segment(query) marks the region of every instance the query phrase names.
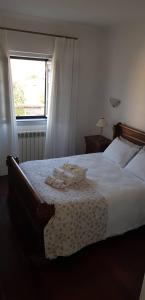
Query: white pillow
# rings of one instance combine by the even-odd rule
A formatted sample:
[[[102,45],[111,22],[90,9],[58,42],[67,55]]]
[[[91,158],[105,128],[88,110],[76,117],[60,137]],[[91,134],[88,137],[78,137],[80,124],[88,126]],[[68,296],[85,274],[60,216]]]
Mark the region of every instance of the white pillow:
[[[131,172],[135,175],[141,179],[145,181],[145,149],[141,149],[133,159],[129,162],[125,168],[127,170]]]
[[[103,151],[103,156],[107,158],[108,158],[114,162],[115,162],[121,166],[122,167],[124,167],[135,154],[139,151],[139,147],[138,146],[131,143],[132,145],[129,143],[124,142],[124,141],[117,137],[117,139],[116,137],[104,152]]]
[[[126,139],[121,136],[120,135],[119,139],[124,142],[131,146],[136,147],[137,147],[138,151],[143,147],[138,145],[137,145],[130,141]]]

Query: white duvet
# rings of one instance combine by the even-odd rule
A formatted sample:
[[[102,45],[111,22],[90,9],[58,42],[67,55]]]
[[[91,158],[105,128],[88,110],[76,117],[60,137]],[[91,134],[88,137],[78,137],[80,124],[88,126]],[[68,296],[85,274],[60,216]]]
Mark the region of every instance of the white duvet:
[[[41,197],[48,203],[53,203],[59,206],[62,200],[67,203],[68,197],[78,197],[79,201],[82,200],[84,195],[88,197],[93,200],[93,196],[99,199],[105,199],[107,206],[107,226],[104,238],[120,234],[145,224],[145,183],[138,178],[109,160],[103,157],[103,153],[88,154],[56,159],[51,159],[47,160],[26,162],[21,164],[20,165],[22,169]],[[53,188],[45,184],[46,177],[52,174],[54,168],[60,167],[65,162],[79,165],[88,169],[87,173],[87,177],[90,183],[89,188],[84,193],[82,189],[80,193],[76,190],[68,190],[64,192]],[[53,256],[48,254],[46,252],[46,256],[52,258]],[[53,254],[57,256],[57,252]]]

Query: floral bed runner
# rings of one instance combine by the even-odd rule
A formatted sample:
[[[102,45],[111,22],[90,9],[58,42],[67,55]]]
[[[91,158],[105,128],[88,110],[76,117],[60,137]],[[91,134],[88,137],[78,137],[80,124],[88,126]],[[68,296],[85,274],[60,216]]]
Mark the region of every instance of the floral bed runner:
[[[96,242],[103,239],[106,235],[107,225],[107,218],[108,212],[107,203],[105,199],[97,192],[93,193],[93,189],[91,190],[90,186],[83,183],[82,184],[82,188],[80,183],[79,187],[74,188],[71,192],[67,193],[69,197],[67,202],[63,201],[55,204],[55,216],[49,221],[44,230],[45,252],[46,257],[52,259],[58,256],[67,256],[72,254],[76,252],[82,248],[88,245]]]

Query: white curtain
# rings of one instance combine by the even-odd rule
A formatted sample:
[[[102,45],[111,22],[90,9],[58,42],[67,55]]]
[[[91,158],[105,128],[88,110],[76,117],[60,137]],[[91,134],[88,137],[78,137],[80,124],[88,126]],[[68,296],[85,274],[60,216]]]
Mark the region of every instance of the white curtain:
[[[78,41],[73,39],[60,38],[56,38],[55,41],[54,53],[52,63],[52,69],[50,83],[50,89],[48,105],[47,131],[46,134],[45,158],[51,158],[71,155],[75,154],[76,146],[76,127],[77,105],[77,98],[78,76]]]
[[[7,38],[6,33],[4,30],[0,30],[0,176],[3,175],[7,174],[6,159],[7,155],[12,155],[10,154],[17,155],[18,153],[18,145],[16,129],[16,120],[14,110],[14,106],[12,96],[11,70],[10,65],[10,59],[7,48]]]

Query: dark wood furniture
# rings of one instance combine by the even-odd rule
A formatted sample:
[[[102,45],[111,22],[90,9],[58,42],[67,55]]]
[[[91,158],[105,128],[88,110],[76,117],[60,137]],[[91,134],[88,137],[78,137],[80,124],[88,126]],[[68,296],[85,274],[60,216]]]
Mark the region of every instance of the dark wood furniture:
[[[86,149],[86,153],[102,152],[108,147],[111,142],[111,140],[101,135],[93,135],[91,136],[85,136]]]
[[[8,182],[9,186],[8,201],[11,217],[14,224],[17,228],[18,233],[22,236],[22,241],[27,241],[32,245],[29,245],[31,250],[31,255],[34,253],[33,259],[35,255],[43,258],[45,257],[44,248],[43,229],[47,223],[55,213],[55,209],[54,205],[49,205],[42,200],[33,187],[21,169],[19,165],[18,158],[11,156],[7,156],[8,176]]]
[[[117,123],[119,124],[113,126],[113,139],[117,137],[121,136],[126,139],[140,146],[145,146],[145,132],[131,127],[121,123]]]
[[[20,231],[21,235],[25,235],[27,240],[31,241],[33,248],[34,253],[37,253],[39,257],[44,257],[44,250],[43,229],[47,223],[55,213],[55,205],[49,205],[42,200],[25,175],[18,164],[18,160],[11,156],[8,156],[7,161],[8,169],[9,189],[9,193],[8,197],[11,214],[13,220],[17,227]],[[119,123],[113,127],[114,137],[121,136],[136,144],[144,146],[145,144],[145,132],[140,131],[123,124]]]

